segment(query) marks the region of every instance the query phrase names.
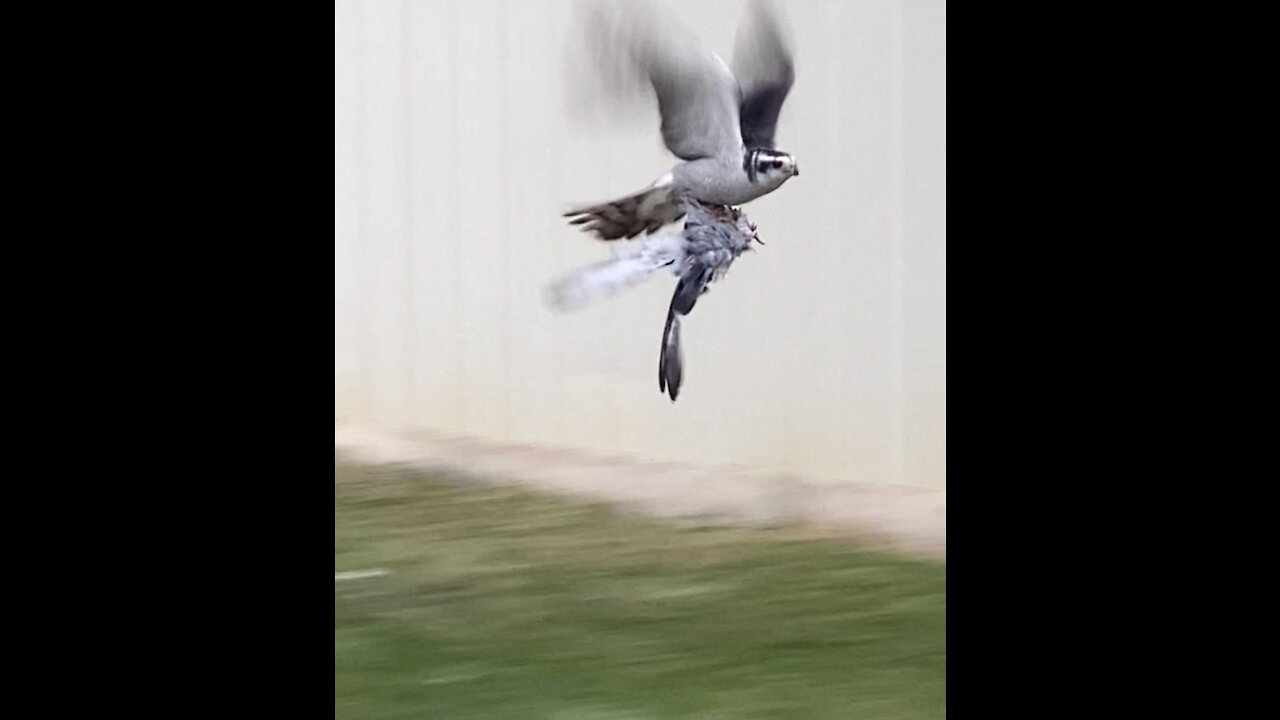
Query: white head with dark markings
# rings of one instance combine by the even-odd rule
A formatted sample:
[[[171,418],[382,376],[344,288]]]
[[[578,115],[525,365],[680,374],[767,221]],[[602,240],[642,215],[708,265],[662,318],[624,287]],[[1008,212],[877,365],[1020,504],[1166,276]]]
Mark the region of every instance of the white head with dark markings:
[[[798,168],[794,157],[787,153],[767,148],[758,148],[748,151],[744,160],[744,169],[747,173],[750,181],[754,184],[764,185],[774,190],[791,177],[798,175]]]

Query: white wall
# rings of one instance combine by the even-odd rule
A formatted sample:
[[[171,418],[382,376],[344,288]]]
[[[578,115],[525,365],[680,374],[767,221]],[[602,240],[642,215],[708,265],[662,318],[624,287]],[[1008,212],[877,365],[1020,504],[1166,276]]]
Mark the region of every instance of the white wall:
[[[608,256],[608,248],[565,225],[560,212],[578,202],[611,199],[641,188],[675,163],[660,145],[656,107],[617,122],[589,122],[571,112],[566,59],[575,4],[567,0],[338,1],[335,25],[335,421],[393,430],[418,428],[694,462],[737,463],[801,472],[827,480],[902,484],[945,489],[946,380],[946,6],[940,0],[798,0],[782,4],[797,39],[797,81],[781,116],[778,145],[796,156],[802,173],[776,192],[745,206],[767,245],[741,259],[685,321],[686,379],[678,404],[658,393],[656,368],[661,331],[674,279],[667,276],[579,314],[557,315],[542,303],[542,287],[561,272]],[[743,10],[741,1],[667,3],[727,60]]]

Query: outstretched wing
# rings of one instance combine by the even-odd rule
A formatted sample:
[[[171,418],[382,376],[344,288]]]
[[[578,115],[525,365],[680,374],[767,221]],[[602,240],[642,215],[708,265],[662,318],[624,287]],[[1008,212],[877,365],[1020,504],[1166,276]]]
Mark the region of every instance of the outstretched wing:
[[[611,259],[580,268],[560,277],[546,289],[546,299],[553,308],[562,311],[578,310],[598,301],[615,295],[646,280],[659,270],[679,266],[684,257],[684,237],[681,230],[675,229],[654,235],[618,248]]]
[[[741,136],[747,148],[773,148],[778,119],[783,104],[794,82],[794,69],[789,34],[785,29],[775,9],[763,0],[752,1],[746,20],[740,28],[735,48],[733,71],[741,87],[742,98],[740,110]]]
[[[661,130],[664,142],[670,151],[684,160],[738,154],[743,143],[738,115],[740,100],[738,83],[724,61],[667,14],[661,13],[651,3],[636,1],[597,4],[588,28],[594,43],[597,69],[616,83],[642,87],[646,81],[656,94],[661,116]]]

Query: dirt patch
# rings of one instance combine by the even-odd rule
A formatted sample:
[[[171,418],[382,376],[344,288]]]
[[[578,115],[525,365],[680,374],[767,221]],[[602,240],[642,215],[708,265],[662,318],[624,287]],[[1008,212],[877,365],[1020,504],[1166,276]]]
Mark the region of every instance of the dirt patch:
[[[946,561],[946,492],[890,486],[816,484],[800,477],[736,467],[716,467],[642,461],[593,455],[573,450],[503,444],[420,432],[398,436],[347,426],[335,428],[335,450],[345,458],[361,463],[407,465],[420,468],[456,470],[483,479],[612,502],[647,514],[673,520],[718,524],[803,527],[824,535],[859,537],[909,555]]]

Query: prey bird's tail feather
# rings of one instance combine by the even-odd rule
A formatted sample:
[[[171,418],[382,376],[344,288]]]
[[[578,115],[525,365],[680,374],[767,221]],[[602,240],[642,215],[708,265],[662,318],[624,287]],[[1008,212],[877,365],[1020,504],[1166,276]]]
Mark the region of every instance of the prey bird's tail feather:
[[[714,274],[714,269],[695,261],[682,274],[671,299],[663,334],[659,365],[659,382],[660,392],[666,392],[674,403],[677,399],[683,378],[683,358],[681,342],[681,316],[687,316],[692,310],[697,300],[705,291]]]
[[[664,332],[659,364],[659,382],[660,392],[667,392],[674,403],[677,399],[682,380],[681,324],[679,317],[675,312],[673,303],[668,312]]]

